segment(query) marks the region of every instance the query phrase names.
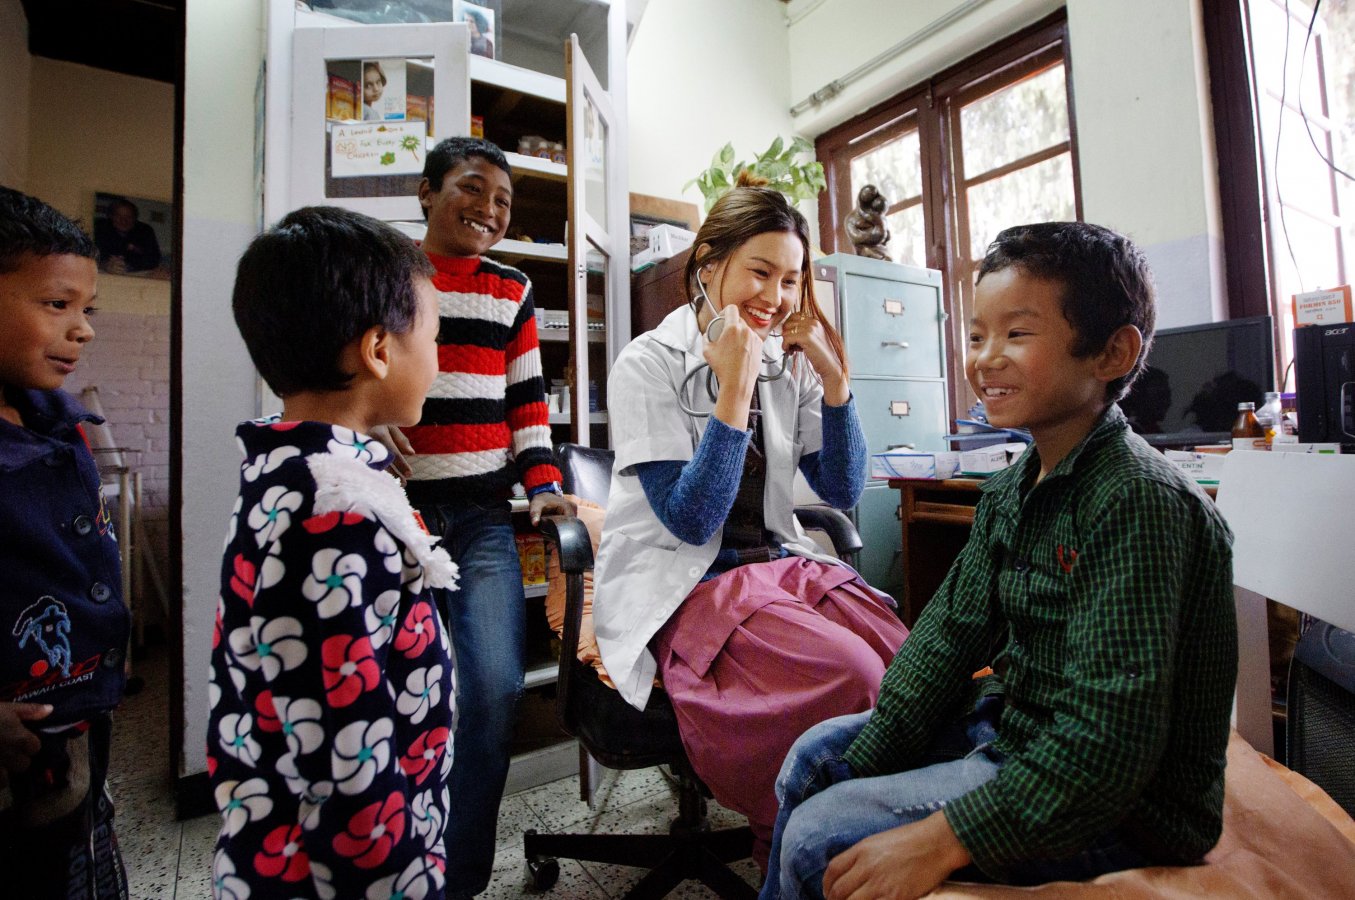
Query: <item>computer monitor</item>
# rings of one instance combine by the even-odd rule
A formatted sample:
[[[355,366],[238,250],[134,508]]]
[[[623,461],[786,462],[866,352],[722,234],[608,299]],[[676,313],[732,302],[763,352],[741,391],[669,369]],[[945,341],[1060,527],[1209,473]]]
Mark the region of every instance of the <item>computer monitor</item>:
[[[1146,367],[1121,405],[1135,430],[1154,446],[1167,447],[1227,442],[1239,402],[1252,401],[1260,408],[1265,392],[1274,390],[1274,344],[1272,320],[1268,315],[1199,325],[1158,330],[1148,356]]]

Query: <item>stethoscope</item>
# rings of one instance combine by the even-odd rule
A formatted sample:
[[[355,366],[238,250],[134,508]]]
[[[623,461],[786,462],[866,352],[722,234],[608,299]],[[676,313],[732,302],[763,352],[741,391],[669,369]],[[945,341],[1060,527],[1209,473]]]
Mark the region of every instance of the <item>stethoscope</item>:
[[[689,387],[696,377],[705,369],[705,386],[708,397],[712,405],[718,400],[718,381],[709,364],[703,361],[686,375],[678,390],[677,401],[682,412],[693,418],[707,418],[713,412],[693,409],[684,402],[683,397],[688,395]],[[706,340],[713,343],[719,340],[725,326],[725,320],[708,296],[705,286],[698,275],[695,280],[702,302],[711,310],[713,317],[704,332]],[[774,374],[758,374],[758,383],[773,382],[785,376],[789,363],[789,353],[782,352],[780,366]],[[777,360],[767,358],[764,352],[762,359],[764,367],[774,364]],[[755,407],[749,411],[750,416],[761,416],[761,410]],[[781,332],[769,332],[769,337],[781,338]]]

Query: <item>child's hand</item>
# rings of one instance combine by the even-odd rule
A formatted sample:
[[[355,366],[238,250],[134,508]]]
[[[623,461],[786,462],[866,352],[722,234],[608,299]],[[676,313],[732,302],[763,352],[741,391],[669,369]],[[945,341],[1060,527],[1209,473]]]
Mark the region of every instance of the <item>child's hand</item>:
[[[530,501],[529,508],[532,525],[538,525],[543,515],[575,516],[577,511],[573,503],[561,495],[548,491],[544,491],[533,496]]]
[[[388,469],[398,476],[403,484],[412,474],[412,469],[405,457],[415,455],[414,449],[408,439],[398,427],[391,425],[381,425],[371,429],[371,436],[384,445],[390,452],[392,456]]]
[[[41,747],[39,737],[23,723],[39,721],[47,717],[54,708],[48,704],[20,703],[0,703],[0,766],[11,772],[22,772],[28,769],[32,757]]]

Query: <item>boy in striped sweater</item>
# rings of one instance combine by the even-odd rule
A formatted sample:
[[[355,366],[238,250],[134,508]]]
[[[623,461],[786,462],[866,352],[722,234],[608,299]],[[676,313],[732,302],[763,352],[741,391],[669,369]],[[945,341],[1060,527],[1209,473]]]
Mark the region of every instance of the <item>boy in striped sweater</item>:
[[[560,473],[554,464],[530,281],[522,272],[482,256],[507,232],[512,206],[511,170],[499,147],[482,139],[455,136],[442,141],[428,154],[418,194],[429,226],[422,247],[437,270],[432,282],[439,294],[438,374],[426,400],[419,425],[405,431],[415,453],[409,460],[408,495],[460,569],[459,590],[442,596],[457,658],[459,722],[455,734],[456,753],[449,785],[455,801],[446,828],[448,898],[471,897],[487,888],[492,868],[498,809],[505,781],[516,706],[523,687],[525,608],[520,567],[508,502],[512,485],[520,481],[528,493],[533,524],[544,514],[573,515],[573,506],[560,495]]]

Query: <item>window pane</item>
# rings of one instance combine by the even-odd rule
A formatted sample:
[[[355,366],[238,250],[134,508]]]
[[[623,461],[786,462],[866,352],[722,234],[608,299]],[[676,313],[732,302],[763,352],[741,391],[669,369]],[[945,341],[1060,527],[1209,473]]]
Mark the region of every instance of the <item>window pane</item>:
[[[1068,110],[1064,70],[1061,64],[1050,68],[969,104],[960,111],[964,177],[971,179],[1000,166],[1069,139]]]
[[[921,203],[898,211],[886,218],[891,234],[888,249],[891,260],[900,263],[922,267],[926,267],[926,245],[925,241],[923,208]]]
[[[1041,221],[1070,221],[1076,219],[1071,154],[1063,154],[970,188],[967,192],[971,254],[974,259],[981,259],[988,245],[1002,228]]]
[[[1279,103],[1262,98],[1263,124],[1261,139],[1268,172],[1267,187],[1274,203],[1276,191],[1285,204],[1316,213],[1329,215],[1334,213],[1333,176],[1322,158],[1330,154],[1328,134],[1318,123],[1309,123],[1311,138],[1302,120],[1293,109],[1286,108],[1282,128],[1276,128]],[[1280,142],[1278,159],[1276,155],[1276,138],[1278,132]],[[1323,153],[1318,154],[1313,142]]]
[[[922,173],[918,131],[914,128],[899,138],[852,159],[850,165],[852,198],[854,203],[859,190],[866,184],[875,184],[890,206],[918,196],[922,193]]]

